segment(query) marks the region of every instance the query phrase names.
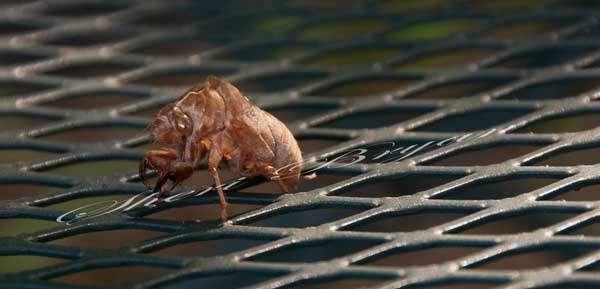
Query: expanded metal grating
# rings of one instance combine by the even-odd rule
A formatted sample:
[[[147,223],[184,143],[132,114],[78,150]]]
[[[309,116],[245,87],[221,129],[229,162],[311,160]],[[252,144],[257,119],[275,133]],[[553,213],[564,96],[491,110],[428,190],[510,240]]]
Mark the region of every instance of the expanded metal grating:
[[[600,3],[596,1],[350,0],[320,1],[156,1],[138,0],[98,1],[58,0],[47,1],[3,0],[0,7],[0,288],[487,288],[600,288],[599,171],[600,113],[597,90],[600,85]],[[150,147],[144,128],[160,107],[178,98],[185,89],[202,81],[210,73],[231,81],[262,107],[284,120],[298,139],[307,160],[315,160],[307,169],[319,167],[317,180],[303,181],[297,193],[280,196],[275,185],[252,179],[228,191],[232,217],[228,224],[220,226],[218,200],[214,192],[193,198],[144,206],[147,192],[135,171],[139,160]],[[95,209],[136,196],[137,207],[67,224],[54,221],[67,211],[101,201]],[[199,193],[211,184],[209,174],[200,168],[191,182],[171,193]]]

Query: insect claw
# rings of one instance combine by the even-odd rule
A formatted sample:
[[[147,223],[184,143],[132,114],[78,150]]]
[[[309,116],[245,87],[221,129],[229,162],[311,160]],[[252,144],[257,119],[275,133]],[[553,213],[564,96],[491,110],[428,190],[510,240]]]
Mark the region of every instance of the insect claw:
[[[139,168],[139,175],[143,183],[146,187],[146,188],[150,188],[151,186],[149,182],[148,181],[146,171],[148,165],[148,161],[146,156],[140,163]]]
[[[317,177],[317,176],[316,172],[312,172],[311,174],[305,175],[304,174],[303,179],[307,180],[311,180]]]
[[[289,192],[288,187],[282,182],[280,181],[282,180],[278,180],[277,183],[280,188],[281,192],[284,194],[288,194]]]
[[[226,209],[222,209],[221,212],[221,223],[224,224],[228,222],[227,210]]]
[[[159,177],[153,190],[153,193],[157,193],[157,198],[162,198],[162,194],[165,192],[162,190],[163,186],[168,180],[169,179],[168,174],[164,174]]]

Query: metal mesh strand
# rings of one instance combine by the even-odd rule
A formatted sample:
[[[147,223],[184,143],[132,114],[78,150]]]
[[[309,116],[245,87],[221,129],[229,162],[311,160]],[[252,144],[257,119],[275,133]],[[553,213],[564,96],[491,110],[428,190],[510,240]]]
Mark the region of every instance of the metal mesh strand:
[[[307,152],[304,157],[324,163],[351,149],[370,146],[368,158],[358,163],[330,165],[320,170],[312,188],[285,195],[251,192],[260,179],[248,184],[249,190],[231,190],[226,197],[234,205],[253,205],[252,209],[236,213],[224,227],[218,224],[217,218],[186,221],[153,218],[152,214],[194,206],[217,206],[216,194],[113,213],[67,225],[56,223],[44,228],[24,228],[17,234],[0,236],[0,256],[34,255],[65,259],[61,264],[1,275],[1,288],[79,288],[89,286],[60,281],[62,277],[95,269],[134,265],[166,269],[125,284],[107,284],[111,288],[191,288],[185,282],[221,276],[261,276],[251,283],[229,285],[253,288],[280,288],[350,280],[345,286],[358,286],[354,279],[379,280],[367,288],[433,288],[440,284],[482,284],[491,288],[568,288],[552,286],[600,286],[600,276],[593,269],[600,256],[600,239],[592,233],[572,233],[594,225],[600,213],[600,204],[592,186],[600,181],[594,148],[600,141],[600,107],[594,87],[600,84],[597,2],[587,1],[503,1],[498,9],[487,7],[496,1],[394,1],[221,1],[72,1],[1,1],[0,8],[0,104],[0,156],[8,158],[16,150],[46,152],[45,156],[0,164],[1,201],[0,216],[5,224],[24,219],[53,221],[65,211],[58,208],[64,203],[98,196],[133,195],[146,192],[133,168],[120,174],[118,164],[102,176],[60,172],[68,166],[115,160],[138,162],[148,149],[148,137],[143,131],[154,110],[178,98],[182,91],[213,73],[234,83],[260,106],[284,118]],[[108,249],[55,244],[55,240],[102,231],[134,229],[164,233],[159,236]],[[192,242],[232,239],[261,241],[254,245],[209,256],[163,256],[151,252]],[[381,258],[439,248],[442,257],[447,247],[476,248],[470,252],[427,264],[385,265]],[[504,258],[556,249],[560,258],[538,259],[540,266],[499,268],[488,265]],[[368,229],[374,222],[412,220],[410,225],[429,224],[424,214],[458,213],[457,217],[412,229]],[[589,163],[547,163],[543,160],[587,150]],[[53,191],[25,195],[15,185],[54,187]],[[585,198],[561,199],[562,193],[592,187]],[[526,152],[510,155],[496,149],[514,146],[530,147]],[[523,190],[516,181],[552,180]],[[509,229],[523,222],[534,225],[518,232]],[[377,161],[387,149],[395,161]],[[96,103],[111,96],[124,101],[106,104]],[[558,221],[538,214],[566,215]],[[348,208],[352,212],[341,216],[330,213]],[[202,190],[189,185],[173,191]],[[393,184],[369,190],[366,185]],[[340,178],[325,184],[328,174]],[[516,223],[495,223],[520,217]],[[475,230],[488,223],[488,230]],[[92,107],[80,107],[91,100]]]

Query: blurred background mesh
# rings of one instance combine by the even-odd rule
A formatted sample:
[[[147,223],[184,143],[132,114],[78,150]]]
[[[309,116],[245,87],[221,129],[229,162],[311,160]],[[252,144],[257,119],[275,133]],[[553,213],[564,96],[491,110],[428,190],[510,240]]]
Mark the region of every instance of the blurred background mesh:
[[[523,0],[517,1],[449,0],[216,1],[79,0],[15,1],[0,1],[0,288],[428,288],[432,289],[535,288],[600,288],[597,262],[600,258],[599,217],[600,106],[597,102],[600,85],[600,1]],[[110,214],[67,225],[54,220],[63,213],[92,203],[117,204],[146,191],[136,173],[138,162],[152,146],[144,129],[161,107],[177,99],[187,89],[212,73],[232,82],[253,101],[285,122],[297,138],[304,155],[322,164],[355,148],[368,147],[364,161],[351,165],[349,158],[317,171],[318,179],[302,182],[296,194],[280,195],[276,185],[256,179],[229,191],[231,224],[220,226],[217,194]],[[174,192],[201,191],[213,181],[203,164],[192,178]],[[221,169],[222,179],[234,180],[236,176]]]

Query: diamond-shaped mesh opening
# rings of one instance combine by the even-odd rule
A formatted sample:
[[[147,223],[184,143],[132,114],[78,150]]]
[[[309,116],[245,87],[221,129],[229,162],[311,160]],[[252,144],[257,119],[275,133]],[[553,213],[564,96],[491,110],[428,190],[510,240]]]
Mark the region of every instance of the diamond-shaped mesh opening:
[[[456,114],[421,127],[416,129],[420,131],[441,132],[474,131],[487,129],[527,114],[533,110],[529,109],[513,109],[509,110],[499,109],[481,109],[474,112]],[[481,114],[486,114],[485,118],[480,117]]]
[[[70,176],[98,176],[111,175],[115,173],[133,172],[136,171],[138,162],[134,160],[123,159],[125,160],[113,159],[115,160],[108,160],[86,161],[61,165],[53,168],[49,168],[48,172],[55,174]]]
[[[389,252],[385,252],[384,256],[376,256],[372,259],[364,263],[364,265],[371,266],[407,267],[412,266],[424,266],[441,263],[449,262],[483,250],[485,248],[477,247],[439,245],[435,246],[422,248],[403,248]]]
[[[208,204],[204,205],[176,207],[162,210],[153,214],[144,215],[144,217],[156,220],[161,220],[182,222],[192,224],[199,222],[206,225],[209,228],[214,228],[218,227],[219,223],[220,206],[217,204]],[[255,204],[237,203],[233,202],[229,204],[228,212],[231,216],[235,216],[250,212],[261,207]],[[208,193],[207,196],[217,197],[215,193]]]
[[[532,177],[512,176],[505,180],[483,180],[467,186],[444,193],[441,197],[446,199],[465,200],[496,199],[500,199],[514,197],[522,194],[527,193],[545,186],[557,181],[561,177],[547,177],[543,178],[537,177]]]
[[[222,238],[203,240],[189,240],[184,243],[178,243],[162,249],[154,250],[148,253],[152,255],[160,256],[183,257],[194,257],[196,256],[209,257],[225,255],[235,252],[249,249],[269,242],[269,240],[254,239],[250,239],[239,237],[230,237],[226,236]]]
[[[375,232],[409,232],[425,230],[459,219],[466,216],[474,211],[463,212],[448,210],[424,210],[417,212],[410,212],[406,214],[384,214],[368,219],[360,224],[344,228],[344,230],[354,231]]]
[[[328,122],[320,124],[319,126],[323,127],[344,129],[365,128],[376,128],[400,123],[419,116],[429,111],[425,109],[413,108],[398,108],[376,109],[355,112]]]
[[[326,208],[303,210],[284,213],[278,216],[252,223],[249,225],[265,227],[304,227],[317,226],[350,216],[359,213],[361,209],[345,208],[334,208],[326,207]]]
[[[130,111],[125,111],[124,113],[131,115],[149,118],[154,118],[158,113],[167,103],[163,100],[164,101],[151,103],[143,106],[134,106],[134,110]]]
[[[574,97],[584,93],[592,91],[600,88],[600,80],[592,79],[561,79],[543,83],[539,83],[527,86],[521,89],[518,89],[507,95],[500,97],[506,99],[531,100],[544,99],[557,99],[569,97]]]
[[[38,23],[28,22],[14,21],[4,20],[0,22],[0,35],[5,36],[15,35],[23,33],[33,32],[34,31],[43,29],[45,25]]]
[[[342,19],[325,21],[307,26],[296,31],[292,36],[303,40],[346,40],[351,38],[364,36],[389,27],[392,25],[391,21],[385,19],[371,18],[360,18],[356,19]]]
[[[572,248],[568,250],[549,247],[551,248],[544,248],[520,252],[515,252],[515,254],[507,256],[501,256],[498,258],[476,266],[478,268],[490,270],[514,270],[533,269],[551,264],[556,265],[557,263],[564,262],[582,255],[591,251],[593,248]]]
[[[307,118],[316,115],[324,113],[333,109],[335,106],[328,105],[320,106],[314,105],[308,106],[296,105],[292,104],[287,106],[281,107],[275,107],[266,110],[274,116],[286,123]]]
[[[303,153],[311,153],[315,152],[320,151],[333,146],[342,142],[342,140],[336,139],[309,138],[304,137],[297,140],[300,148]]]
[[[310,57],[301,61],[301,64],[316,67],[343,67],[364,66],[376,63],[394,57],[401,55],[402,52],[406,51],[406,48],[401,46],[380,46],[363,46],[330,51]]]
[[[562,115],[564,116],[557,115],[536,121],[527,126],[518,129],[513,132],[518,133],[563,133],[589,130],[597,127],[600,120],[600,113],[596,112],[583,112],[576,115]]]
[[[198,79],[204,79],[210,74],[222,76],[230,73],[233,71],[217,68],[188,68],[183,70],[157,71],[144,76],[136,77],[126,82],[129,82],[135,84],[146,85],[160,87],[190,87],[199,84]]]
[[[529,232],[551,226],[576,215],[576,212],[554,213],[548,213],[532,211],[526,211],[519,215],[515,216],[503,216],[490,218],[486,223],[465,230],[460,232],[462,234],[477,235],[486,234],[490,235],[505,234],[515,234]]]
[[[377,78],[368,78],[347,80],[329,85],[312,93],[315,94],[329,96],[349,97],[358,96],[364,96],[393,91],[409,85],[419,79],[412,77],[379,77]]]
[[[41,138],[46,140],[60,142],[92,143],[95,142],[108,141],[122,139],[129,137],[135,134],[139,134],[142,127],[114,124],[115,125],[108,125],[102,126],[84,126],[57,132],[47,135],[41,136]]]
[[[228,60],[245,61],[274,61],[293,58],[309,52],[316,45],[312,45],[303,43],[277,43],[275,44],[258,45],[239,48],[232,51],[227,52],[211,56],[211,58]]]
[[[28,114],[18,113],[12,112],[8,114],[4,114],[0,113],[0,133],[2,132],[13,131],[21,129],[30,129],[35,127],[39,127],[57,120],[56,118],[46,116],[42,116],[34,114]]]
[[[428,53],[418,56],[405,59],[396,64],[392,65],[399,70],[436,69],[448,69],[464,67],[477,62],[493,55],[499,51],[498,49],[491,47],[464,47],[443,51],[439,51]]]
[[[520,157],[543,147],[543,145],[527,144],[523,145],[519,144],[496,144],[496,146],[489,148],[471,148],[467,150],[463,150],[444,156],[443,158],[427,162],[428,165],[443,166],[480,166],[497,164],[508,160]]]
[[[547,19],[549,20],[525,20],[511,23],[507,25],[500,25],[488,31],[482,33],[484,38],[499,39],[503,40],[512,39],[524,39],[530,37],[543,37],[548,35],[549,33],[554,32],[568,23],[567,21],[553,20]]]
[[[25,4],[35,2],[38,0],[26,0],[22,1],[14,0],[6,0],[1,3],[0,6],[10,6],[18,3]]]
[[[292,0],[287,2],[287,6],[292,7],[302,8],[319,9],[336,9],[336,8],[352,6],[353,1],[349,0],[334,0],[325,2],[314,0],[308,0],[304,1],[298,0]]]
[[[0,65],[7,66],[28,63],[38,61],[49,57],[51,56],[41,53],[33,53],[15,50],[9,49],[2,49],[0,52]]]
[[[595,192],[600,186],[593,182],[580,182],[562,189],[550,195],[545,198],[551,198],[552,200],[563,201],[594,201],[598,199],[598,195]]]
[[[42,92],[56,87],[56,85],[48,84],[46,83],[17,80],[4,79],[0,81],[0,91],[1,89],[0,99],[5,98],[19,96],[19,97]]]
[[[598,255],[598,113],[597,1],[510,0],[504,1],[454,0],[298,1],[108,1],[8,1],[1,1],[0,43],[0,270],[0,287],[47,288],[363,288],[485,289],[598,288]],[[140,159],[153,148],[145,128],[161,107],[176,100],[186,88],[199,84],[211,73],[237,84],[251,100],[283,121],[295,136],[305,157],[310,158],[306,173],[315,167],[317,177],[283,195],[276,182],[254,177],[226,190],[230,223],[221,225],[218,195],[204,161],[189,180],[167,193],[165,197],[189,196],[176,201],[154,200],[137,173]],[[232,182],[240,176],[220,167],[223,181]],[[156,173],[150,171],[150,182],[156,182]],[[109,207],[115,211],[94,216]]]
[[[152,9],[147,10],[126,19],[127,23],[140,26],[160,29],[165,27],[170,28],[185,25],[189,25],[203,20],[212,16],[215,11],[209,9],[198,7],[176,6],[172,8]],[[172,21],[165,22],[164,19],[169,19]]]
[[[80,3],[65,3],[61,4],[49,5],[39,10],[39,12],[46,15],[60,17],[77,17],[75,18],[84,17],[88,17],[100,15],[107,14],[118,11],[127,7],[123,3],[97,2],[91,2],[83,1]]]
[[[0,181],[0,189],[2,190],[2,194],[0,194],[0,200],[6,201],[21,198],[29,197],[37,195],[45,194],[53,192],[60,190],[61,186],[52,185],[52,184],[29,183],[21,181]]]
[[[100,231],[75,235],[48,242],[47,243],[60,245],[81,247],[86,248],[109,249],[115,249],[147,240],[156,238],[167,235],[167,233],[135,229],[119,229],[117,230]],[[90,202],[82,203],[82,205],[88,204]]]
[[[412,284],[406,288],[415,289],[489,289],[496,288],[501,285],[501,283],[487,282],[472,282],[457,280],[445,280],[442,282],[438,282],[432,285],[428,284],[420,284],[412,286]]]
[[[557,151],[547,155],[544,158],[538,159],[532,162],[528,162],[527,165],[548,166],[562,166],[585,165],[594,165],[600,163],[600,158],[598,157],[600,152],[600,148],[570,148],[566,151]]]
[[[596,8],[598,7],[598,3],[594,1],[586,0],[575,0],[573,1],[561,1],[553,5],[553,7],[558,7],[569,10],[580,10],[588,8]]]
[[[39,103],[40,106],[51,107],[63,109],[91,110],[94,109],[104,109],[108,107],[115,107],[130,102],[136,102],[146,95],[115,90],[108,90],[100,91],[94,91],[82,93],[78,93],[71,95],[67,95],[56,99],[52,99]]]
[[[472,79],[455,81],[434,86],[407,96],[407,98],[424,99],[448,99],[472,96],[495,88],[501,85],[509,82],[509,79],[504,79],[501,78],[497,79]]]
[[[600,235],[600,225],[597,220],[595,220],[590,223],[589,223],[569,231],[565,233],[571,235],[590,236],[596,236]],[[597,271],[598,269],[597,263],[595,266],[590,266],[594,268],[585,268],[588,270],[592,270]]]
[[[143,55],[159,57],[186,56],[203,53],[219,46],[221,41],[214,39],[204,39],[201,37],[183,36],[181,37],[176,37],[164,39],[163,38],[147,41],[143,43],[135,45],[131,48],[126,49],[128,53]]]
[[[363,250],[380,243],[376,241],[360,240],[332,239],[309,243],[294,244],[277,249],[265,254],[254,256],[249,260],[260,262],[277,262],[300,263],[324,261],[340,257]]]
[[[219,25],[221,33],[229,35],[245,37],[249,36],[260,37],[267,35],[278,35],[287,32],[301,24],[303,16],[295,13],[286,13],[282,11],[282,12],[276,14],[254,15],[248,15],[244,17],[226,17],[213,21],[209,21],[199,25],[201,29],[209,29],[215,25]],[[264,3],[260,3],[260,5],[264,5]]]
[[[460,176],[432,175],[417,174],[399,177],[397,180],[379,180],[373,184],[366,183],[341,193],[343,196],[360,197],[371,197],[375,198],[380,197],[395,197],[409,195],[428,190],[460,178]]]
[[[285,288],[294,289],[306,289],[310,288],[321,289],[334,289],[351,288],[357,286],[359,286],[355,288],[368,288],[371,286],[376,286],[384,284],[388,279],[378,278],[364,278],[348,276],[341,276],[343,277],[332,280],[316,280],[300,282]]]
[[[90,30],[88,31],[83,31],[71,33],[67,35],[61,35],[47,39],[45,43],[52,45],[71,47],[81,47],[83,48],[93,46],[110,44],[124,40],[132,36],[132,33],[123,31],[119,32],[108,30]]]
[[[492,2],[475,0],[473,1],[467,1],[465,7],[471,10],[476,11],[517,11],[523,9],[534,9],[542,6],[544,1],[540,0],[518,0],[496,1]]]
[[[49,75],[73,78],[84,78],[99,77],[119,74],[125,71],[134,69],[139,66],[131,63],[120,63],[98,62],[92,62],[90,63],[82,63],[67,65],[66,66],[46,71],[44,73]]]
[[[199,286],[203,288],[231,288],[249,286],[262,283],[275,278],[282,274],[277,273],[247,272],[221,272],[207,275],[186,277],[190,280],[185,280],[169,286],[165,286],[166,289],[188,288],[192,288],[196,286]]]
[[[268,75],[264,75],[247,78],[233,83],[242,91],[250,93],[256,92],[263,93],[269,93],[291,89],[298,87],[322,78],[327,75],[320,73],[295,73],[284,72],[280,73],[276,73]]]
[[[401,27],[385,35],[386,39],[397,41],[418,41],[433,40],[455,36],[461,33],[478,28],[480,21],[475,18],[458,18],[454,19],[446,19],[422,22],[420,22]]]
[[[61,224],[57,224],[54,220],[45,220],[29,218],[0,218],[0,236],[4,237],[17,236],[21,234],[32,234],[37,231],[50,229],[51,228],[62,227]]]
[[[382,1],[376,1],[370,8],[379,12],[395,12],[399,13],[406,12],[424,12],[431,9],[437,9],[442,8],[452,3],[458,1],[450,0],[452,1],[436,0],[426,0],[422,1],[414,0],[403,1],[389,0],[384,0]]]
[[[493,67],[508,68],[508,69],[523,68],[537,69],[557,65],[563,64],[568,61],[574,60],[594,51],[596,49],[584,47],[550,47],[546,48],[536,49],[518,53],[493,65]]]
[[[131,282],[143,280],[149,277],[167,273],[173,269],[143,265],[126,265],[120,266],[116,263],[113,267],[95,268],[51,279],[52,281],[60,284],[64,284],[86,286],[106,286],[132,284]]]
[[[63,259],[43,256],[31,255],[0,255],[0,274],[10,274],[19,273],[23,271],[33,270],[38,269],[45,267],[57,266],[68,261]]]
[[[8,164],[20,162],[30,162],[37,159],[43,159],[51,157],[55,157],[64,151],[59,149],[49,150],[42,149],[33,147],[28,147],[12,146],[10,147],[0,148],[0,153],[2,153],[4,157],[0,160],[0,164]]]

